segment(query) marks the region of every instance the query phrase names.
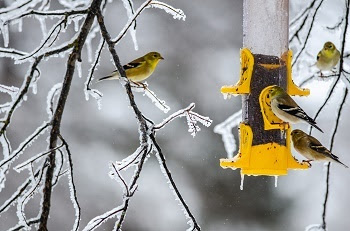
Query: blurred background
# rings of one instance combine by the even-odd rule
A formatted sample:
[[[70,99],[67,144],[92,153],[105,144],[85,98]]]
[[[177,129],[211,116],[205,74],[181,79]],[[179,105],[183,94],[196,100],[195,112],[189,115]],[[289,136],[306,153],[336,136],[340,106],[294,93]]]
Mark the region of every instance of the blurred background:
[[[203,128],[194,138],[188,133],[185,118],[177,119],[157,133],[157,138],[167,159],[167,163],[180,191],[203,230],[276,231],[288,231],[303,230],[307,225],[321,223],[322,206],[325,190],[325,169],[323,163],[314,163],[312,169],[305,171],[289,171],[289,175],[278,178],[278,187],[274,187],[274,177],[245,177],[244,190],[240,190],[240,170],[221,169],[219,159],[227,156],[220,136],[212,131],[215,126],[241,108],[241,97],[224,100],[220,92],[221,85],[237,83],[239,75],[239,50],[242,46],[242,0],[201,1],[167,0],[169,4],[184,11],[187,16],[185,21],[174,20],[172,16],[159,9],[146,9],[137,20],[137,35],[139,50],[135,51],[130,35],[126,35],[116,48],[123,64],[152,51],[159,51],[165,59],[147,82],[152,90],[172,108],[166,115],[140,93],[135,93],[136,101],[141,111],[155,122],[160,122],[171,113],[188,106],[192,102],[196,103],[195,112],[211,118],[214,122],[210,128]],[[82,210],[81,228],[85,226],[91,219],[119,205],[122,199],[122,190],[117,182],[108,177],[108,162],[121,160],[135,151],[139,144],[138,124],[123,88],[116,80],[91,85],[103,93],[102,107],[99,111],[95,99],[85,100],[83,88],[91,65],[84,48],[81,79],[75,74],[63,117],[61,130],[73,153],[74,175],[79,200]],[[146,163],[138,183],[138,190],[130,204],[123,230],[136,231],[186,230],[187,226],[185,217],[171,191],[155,157],[151,156]],[[46,119],[46,95],[53,85],[63,80],[67,55],[63,58],[52,58],[40,64],[41,75],[37,94],[29,93],[27,101],[16,111],[7,133],[14,149]],[[330,196],[327,211],[328,230],[350,230],[350,223],[347,210],[350,206],[350,171],[339,165],[332,165],[330,174]],[[69,198],[67,179],[63,177],[54,190],[48,230],[70,230],[74,221],[74,211]],[[20,34],[15,26],[11,27],[9,47],[29,52],[39,45],[42,37],[38,21],[32,18],[23,21],[23,30]],[[349,103],[345,103],[340,127],[336,137],[334,151],[345,164],[350,164],[349,146],[347,134],[350,124]],[[0,83],[20,87],[29,64],[14,65],[12,59],[0,58]],[[312,116],[322,103],[332,81],[324,81],[315,85],[315,81],[307,85],[313,94],[307,98],[296,98],[297,102]],[[108,5],[106,13],[106,25],[113,37],[117,35],[127,21],[127,15],[121,1],[114,1]],[[335,111],[342,97],[342,88],[338,87],[336,93],[317,121],[324,131],[331,131],[334,126]],[[339,47],[341,30],[327,34],[317,29],[313,35],[314,42],[310,44],[310,53],[315,56],[325,41],[331,39]],[[0,195],[1,205],[11,195],[27,176],[27,172],[18,173],[11,170],[4,189]],[[324,14],[320,16],[320,24],[325,17],[337,21],[343,12],[343,1],[337,0],[322,7]],[[18,164],[35,154],[47,149],[46,134],[37,140],[16,162]],[[108,51],[104,49],[101,62],[94,79],[108,74],[115,69]],[[16,208],[12,207],[0,217],[0,230],[5,230],[17,223]],[[26,207],[27,218],[37,216],[41,196],[39,192]],[[303,1],[295,1],[290,7],[292,17],[308,4]],[[314,132],[318,139],[328,147],[331,134]],[[301,69],[295,71],[294,79],[298,85],[304,77]],[[100,230],[111,230],[114,224],[114,218],[105,223]],[[74,31],[69,29],[59,42],[71,37]],[[6,94],[1,94],[0,103],[10,100]],[[134,4],[137,9],[144,1],[134,0]],[[99,39],[93,39],[93,49],[97,47]],[[237,139],[238,131],[235,127],[233,133]],[[307,125],[301,125],[297,128],[307,129]],[[3,42],[0,36],[1,47]]]

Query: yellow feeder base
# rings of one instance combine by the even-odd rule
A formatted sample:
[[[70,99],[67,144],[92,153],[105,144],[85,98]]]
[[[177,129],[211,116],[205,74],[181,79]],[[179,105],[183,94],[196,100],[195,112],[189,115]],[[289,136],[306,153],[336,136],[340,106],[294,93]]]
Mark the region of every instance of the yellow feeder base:
[[[266,143],[252,146],[253,134],[251,127],[243,123],[240,124],[240,151],[234,158],[228,159],[220,159],[220,166],[224,168],[233,168],[231,169],[241,168],[241,174],[246,175],[266,175],[271,176],[286,175],[289,169],[307,169],[310,167],[308,163],[299,163],[292,155],[290,145],[291,141],[290,136],[290,125],[284,122],[274,115],[271,109],[269,91],[272,86],[268,86],[262,90],[259,96],[259,102],[263,119],[264,126],[264,130],[272,130],[274,129],[281,130],[281,136],[286,134],[286,145],[281,145],[275,142]],[[230,86],[223,86],[220,93],[231,95],[246,94],[250,94],[250,90],[251,80],[254,69],[254,57],[248,48],[243,48],[240,53],[241,57],[240,79],[236,85]],[[300,88],[293,83],[292,76],[292,51],[290,50],[281,56],[281,64],[257,64],[269,70],[273,70],[282,66],[286,66],[287,78],[287,83],[286,90],[289,95],[296,95],[305,96],[310,94],[309,89]]]
[[[240,152],[234,158],[230,159],[220,159],[220,166],[223,168],[233,168],[231,169],[241,168],[241,174],[248,175],[263,175],[272,176],[287,175],[288,169],[308,169],[310,166],[306,163],[299,163],[292,155],[290,151],[290,132],[288,128],[287,135],[287,147],[273,142],[265,144],[252,146],[253,134],[250,126],[242,123],[240,125]]]

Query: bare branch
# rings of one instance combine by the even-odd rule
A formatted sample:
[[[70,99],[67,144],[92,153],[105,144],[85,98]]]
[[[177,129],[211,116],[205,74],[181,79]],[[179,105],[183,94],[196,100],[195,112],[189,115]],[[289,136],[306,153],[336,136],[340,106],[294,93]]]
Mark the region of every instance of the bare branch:
[[[179,200],[184,209],[185,209],[186,217],[189,217],[192,223],[191,226],[192,230],[196,230],[200,231],[201,229],[192,213],[191,212],[188,206],[184,200],[175,183],[172,177],[171,173],[166,164],[165,156],[164,155],[153,134],[152,135],[151,133],[150,138],[157,151],[156,155],[162,168],[164,169],[166,175],[169,180],[169,183],[174,191],[175,195]]]

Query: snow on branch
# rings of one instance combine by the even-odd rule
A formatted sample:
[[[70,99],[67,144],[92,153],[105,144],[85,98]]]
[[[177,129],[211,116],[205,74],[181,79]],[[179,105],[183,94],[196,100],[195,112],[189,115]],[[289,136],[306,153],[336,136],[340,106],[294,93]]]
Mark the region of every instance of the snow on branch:
[[[181,9],[177,9],[169,5],[159,1],[148,0],[143,3],[136,11],[133,15],[133,17],[130,17],[128,21],[124,27],[116,38],[112,40],[115,44],[119,42],[124,36],[126,33],[136,20],[137,17],[142,13],[144,9],[152,7],[162,9],[166,12],[172,15],[174,19],[180,19],[184,20],[186,19],[186,15],[184,13]]]

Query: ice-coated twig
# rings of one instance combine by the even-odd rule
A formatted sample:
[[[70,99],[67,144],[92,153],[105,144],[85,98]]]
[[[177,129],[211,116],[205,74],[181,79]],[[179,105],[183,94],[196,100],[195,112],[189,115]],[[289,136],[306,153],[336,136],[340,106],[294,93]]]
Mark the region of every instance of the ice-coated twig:
[[[132,25],[135,21],[138,16],[143,12],[143,10],[149,7],[153,7],[162,9],[173,16],[174,19],[181,19],[185,20],[186,16],[182,10],[180,9],[176,9],[173,7],[169,5],[159,1],[147,0],[137,9],[132,18],[130,18],[124,27],[116,38],[112,40],[115,44],[119,42],[125,35],[128,30]]]
[[[148,88],[148,84],[146,82],[144,83],[132,82],[132,86],[131,84],[132,89],[138,92],[143,92],[147,97],[151,99],[151,100],[156,106],[159,109],[165,113],[167,113],[170,109],[170,108],[166,103],[165,101],[158,98],[155,93]]]
[[[3,203],[0,207],[0,213],[2,213],[6,211],[9,207],[17,201],[19,197],[23,196],[22,195],[30,184],[31,184],[32,180],[32,178],[27,178],[25,182],[20,186],[18,188],[14,193],[12,193],[11,197]],[[37,177],[39,173],[39,169],[34,175],[34,177]]]
[[[18,172],[19,172],[27,165],[31,164],[39,159],[44,156],[50,153],[51,152],[61,148],[62,146],[63,148],[63,144],[61,144],[61,145],[57,147],[52,149],[38,154],[31,158],[20,164],[13,168]]]
[[[1,46],[0,51],[0,57],[5,57],[15,59],[15,60],[23,56],[28,55],[26,54],[28,53],[24,52],[11,48],[2,48]]]
[[[81,210],[80,205],[78,201],[76,188],[73,177],[73,164],[71,150],[70,152],[69,146],[65,139],[59,134],[59,137],[65,147],[67,155],[67,157],[66,159],[68,164],[69,170],[68,179],[70,191],[70,196],[73,206],[75,210],[75,221],[72,230],[78,231],[76,230],[78,230],[81,217]]]
[[[7,158],[0,161],[0,168],[4,166],[6,164],[13,162],[15,158],[19,158],[18,157],[27,147],[31,145],[34,140],[36,139],[43,133],[47,130],[50,125],[50,123],[45,121],[42,125],[37,128],[33,133],[22,142],[16,150],[14,150],[12,154]]]
[[[3,125],[0,131],[0,136],[3,135],[4,132],[7,128],[10,123],[10,121],[12,117],[12,115],[16,108],[19,106],[27,92],[28,92],[29,87],[34,75],[35,71],[37,70],[37,66],[41,60],[41,58],[37,58],[32,64],[30,70],[30,72],[23,84],[19,92],[20,92],[17,96],[16,100],[14,100],[11,107],[6,114],[4,119],[3,120]]]
[[[24,224],[27,226],[29,225],[26,219],[25,213],[24,212],[25,206],[37,191],[38,188],[42,181],[43,174],[46,167],[46,163],[44,162],[39,170],[39,173],[37,178],[35,180],[35,177],[31,183],[32,187],[22,196],[18,198],[17,211],[17,216],[19,219],[19,224]]]
[[[118,215],[123,209],[123,205],[121,205],[103,214],[96,217],[89,221],[89,222],[86,227],[84,227],[83,231],[90,231],[94,230],[109,219],[110,219]]]
[[[122,187],[124,191],[124,196],[128,197],[130,196],[130,192],[127,184],[125,180],[121,174],[119,169],[116,167],[114,163],[111,163],[110,166],[111,171],[110,174],[111,178],[116,180]]]
[[[160,166],[161,169],[165,177],[167,178],[170,188],[173,192],[176,198],[180,201],[181,205],[183,208],[184,213],[186,217],[189,221],[188,223],[191,227],[187,230],[196,230],[200,231],[201,229],[196,220],[182,196],[173,179],[170,171],[166,164],[166,160],[161,148],[157,142],[153,133],[152,135],[151,133],[150,138],[152,140],[152,144],[155,146],[156,156],[159,162]]]
[[[239,126],[239,125],[242,120],[242,110],[239,110],[239,111],[235,113],[229,117],[224,121],[214,127],[214,132],[221,135],[228,158],[233,158],[233,154],[237,149],[236,141],[235,140],[232,131],[233,128]]]
[[[142,146],[144,147],[138,147],[136,151],[132,154],[120,161],[117,161],[116,163],[118,170],[119,171],[126,170],[130,167],[135,165],[138,164],[139,160],[139,158],[144,151],[146,150],[146,147]]]
[[[41,45],[32,52],[29,54],[23,57],[19,58],[19,60],[23,60],[29,58],[33,56],[37,53],[48,43],[52,36],[56,32],[54,39],[52,39],[49,45],[50,47],[57,39],[59,34],[60,34],[62,26],[62,24],[65,24],[67,19],[65,18],[61,20],[52,27],[47,38],[42,41]]]
[[[195,103],[191,103],[189,106],[174,113],[165,119],[160,123],[156,125],[153,126],[153,130],[159,130],[172,121],[177,118],[185,116],[189,127],[188,131],[190,132],[192,136],[195,136],[198,131],[200,131],[200,129],[196,122],[201,122],[204,126],[208,127],[211,125],[212,121],[209,117],[206,117],[192,111],[195,107]]]
[[[178,9],[177,9],[163,2],[159,1],[157,1],[153,0],[148,7],[152,7],[161,9],[165,11],[167,13],[172,15],[174,19],[177,19],[185,21],[186,17],[186,16],[183,11],[184,10]]]

